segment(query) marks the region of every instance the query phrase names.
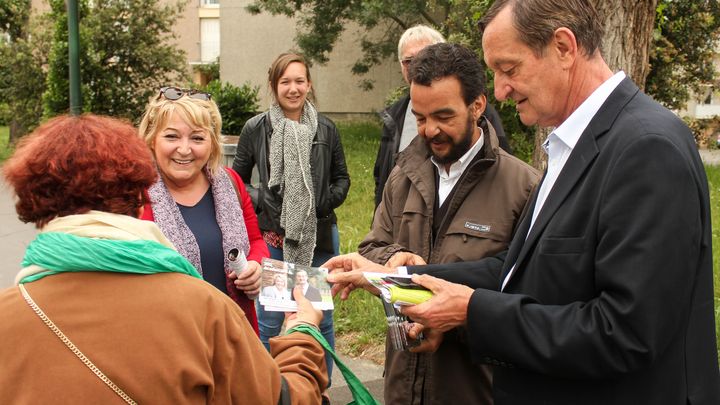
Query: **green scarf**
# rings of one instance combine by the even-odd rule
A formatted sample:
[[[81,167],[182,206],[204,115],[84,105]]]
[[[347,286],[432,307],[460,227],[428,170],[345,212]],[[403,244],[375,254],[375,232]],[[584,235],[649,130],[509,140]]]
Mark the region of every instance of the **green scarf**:
[[[202,279],[196,269],[182,256],[174,250],[154,241],[146,240],[122,240],[100,239],[75,236],[70,234],[57,232],[45,232],[40,234],[29,244],[22,262],[23,267],[35,265],[47,270],[24,277],[19,283],[31,282],[46,276],[66,272],[101,271],[135,274],[151,274],[167,272],[174,272],[186,274],[197,278]]]
[[[286,331],[286,334],[297,332],[305,333],[313,337],[325,349],[326,353],[331,355],[335,363],[345,379],[353,399],[348,405],[381,405],[372,395],[369,391],[359,379],[340,359],[322,335],[318,329],[303,324],[299,324],[294,327]]]

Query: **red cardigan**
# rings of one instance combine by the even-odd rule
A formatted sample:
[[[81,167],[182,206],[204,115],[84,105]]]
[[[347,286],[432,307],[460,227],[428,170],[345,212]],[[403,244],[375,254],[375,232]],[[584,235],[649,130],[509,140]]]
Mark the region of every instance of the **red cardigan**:
[[[240,198],[241,206],[250,244],[250,250],[246,260],[254,260],[261,264],[263,258],[269,257],[269,252],[258,225],[258,221],[249,195],[240,176],[232,169],[225,167],[225,169],[235,184]],[[238,293],[232,281],[226,278],[226,287],[231,298],[241,307],[254,330],[257,335],[258,333],[257,317],[253,300],[248,299],[245,294]],[[154,221],[151,203],[149,202],[145,204],[143,213],[139,219]]]

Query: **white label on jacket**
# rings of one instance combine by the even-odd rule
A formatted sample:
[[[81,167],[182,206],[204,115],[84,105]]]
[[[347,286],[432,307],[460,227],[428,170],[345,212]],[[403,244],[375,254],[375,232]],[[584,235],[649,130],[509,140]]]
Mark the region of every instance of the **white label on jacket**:
[[[491,226],[489,225],[485,225],[477,224],[469,222],[465,222],[465,227],[472,230],[479,232],[490,232]]]

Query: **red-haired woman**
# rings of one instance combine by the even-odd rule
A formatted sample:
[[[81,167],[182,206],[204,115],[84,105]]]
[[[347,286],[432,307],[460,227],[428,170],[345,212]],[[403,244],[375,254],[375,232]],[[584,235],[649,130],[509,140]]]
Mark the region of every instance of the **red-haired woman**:
[[[35,223],[41,231],[28,247],[17,280],[18,286],[0,291],[0,403],[108,403],[118,396],[129,403],[199,403],[276,404],[283,391],[290,394],[292,403],[318,403],[327,382],[321,346],[310,336],[295,331],[273,341],[274,360],[266,353],[237,304],[202,279],[192,265],[176,251],[153,222],[138,219],[144,204],[143,192],[156,181],[155,163],[131,124],[109,118],[87,115],[78,117],[63,116],[49,121],[23,140],[2,171],[17,196],[16,210],[22,221]],[[300,308],[296,318],[288,319],[289,328],[301,323],[317,328],[322,315],[297,291]],[[289,389],[281,390],[285,380]]]

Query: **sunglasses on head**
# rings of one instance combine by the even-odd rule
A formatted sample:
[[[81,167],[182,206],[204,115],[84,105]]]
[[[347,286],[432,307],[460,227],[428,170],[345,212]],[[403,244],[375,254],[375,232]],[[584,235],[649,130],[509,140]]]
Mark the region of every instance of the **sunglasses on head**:
[[[191,98],[203,100],[207,101],[211,100],[211,94],[192,89],[187,89],[175,87],[161,87],[159,96],[162,96],[171,101],[177,100],[186,95]]]

